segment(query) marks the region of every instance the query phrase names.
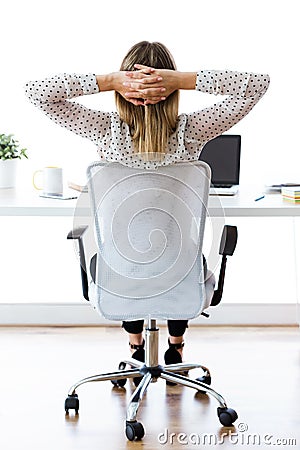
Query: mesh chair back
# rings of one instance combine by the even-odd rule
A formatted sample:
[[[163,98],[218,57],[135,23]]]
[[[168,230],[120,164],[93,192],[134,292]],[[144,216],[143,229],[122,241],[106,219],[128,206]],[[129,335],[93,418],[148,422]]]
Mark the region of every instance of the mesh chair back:
[[[87,171],[97,250],[97,261],[96,282],[91,288],[92,300],[97,310],[106,318],[112,320],[132,320],[151,317],[157,319],[189,319],[197,316],[202,312],[205,302],[205,294],[203,270],[201,257],[210,179],[210,169],[206,163],[198,161],[190,163],[181,163],[151,170],[131,168],[118,163],[93,163]]]

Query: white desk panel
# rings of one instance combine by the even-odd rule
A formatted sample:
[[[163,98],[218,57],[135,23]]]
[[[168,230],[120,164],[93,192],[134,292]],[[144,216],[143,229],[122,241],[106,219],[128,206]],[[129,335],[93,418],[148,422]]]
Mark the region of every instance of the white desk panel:
[[[33,191],[26,191],[11,189],[0,189],[0,216],[73,216],[77,201],[78,200],[62,200],[39,197],[37,193]]]
[[[300,204],[294,204],[283,200],[280,193],[272,194],[265,194],[265,197],[258,201],[254,201],[256,197],[258,199],[260,190],[252,187],[241,187],[240,192],[235,196],[230,197],[210,196],[208,205],[209,215],[212,217],[218,217],[222,216],[231,217],[295,217],[300,216]]]
[[[255,202],[255,198],[260,191],[252,187],[241,188],[237,196],[228,197],[210,196],[208,205],[209,215],[213,217],[295,217],[300,216],[300,204],[294,204],[286,202],[282,199],[280,194],[266,194],[265,198]],[[64,200],[43,198],[33,191],[26,191],[10,189],[0,189],[0,215],[5,216],[73,216],[77,206],[80,216],[88,216],[88,210],[84,206],[89,204],[88,194],[80,194],[80,200]]]

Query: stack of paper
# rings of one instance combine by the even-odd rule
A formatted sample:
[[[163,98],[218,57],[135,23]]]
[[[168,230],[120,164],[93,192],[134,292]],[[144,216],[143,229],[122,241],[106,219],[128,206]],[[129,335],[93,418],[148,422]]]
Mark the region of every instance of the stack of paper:
[[[281,190],[282,198],[287,201],[294,203],[300,203],[300,184],[299,186],[289,187],[283,187]]]
[[[265,184],[265,192],[268,193],[273,193],[278,192],[280,193],[282,188],[289,187],[297,187],[297,189],[300,185],[300,183],[291,182],[287,182],[285,183],[269,184]]]

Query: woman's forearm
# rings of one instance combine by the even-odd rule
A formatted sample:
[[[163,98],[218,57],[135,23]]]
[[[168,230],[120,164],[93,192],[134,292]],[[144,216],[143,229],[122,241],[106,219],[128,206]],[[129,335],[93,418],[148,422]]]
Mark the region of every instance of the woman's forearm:
[[[270,80],[269,75],[265,74],[259,74],[248,72],[243,72],[224,70],[202,70],[197,73],[196,89],[202,92],[217,95],[228,95],[234,97],[246,98],[255,97],[260,97],[265,93],[268,88]]]
[[[180,72],[176,71],[175,73],[176,73],[178,81],[178,89],[188,90],[192,90],[195,89],[196,85],[197,72]]]
[[[108,73],[110,74],[96,75],[96,80],[98,85],[99,91],[105,92],[103,91],[109,91],[116,90],[116,74],[114,73]]]
[[[25,92],[27,96],[32,103],[49,105],[51,103],[57,103],[84,95],[94,94],[98,92],[98,88],[94,74],[68,74],[59,74],[42,80],[30,81],[25,85]]]

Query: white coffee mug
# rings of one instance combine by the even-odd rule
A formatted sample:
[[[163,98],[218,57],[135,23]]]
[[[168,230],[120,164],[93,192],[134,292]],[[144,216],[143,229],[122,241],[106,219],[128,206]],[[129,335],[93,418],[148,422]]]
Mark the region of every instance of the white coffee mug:
[[[44,194],[53,195],[63,195],[63,171],[61,167],[48,166],[40,170],[35,171],[33,175],[33,184],[36,190],[42,190]],[[35,180],[37,173],[43,173],[43,186],[37,186]]]

